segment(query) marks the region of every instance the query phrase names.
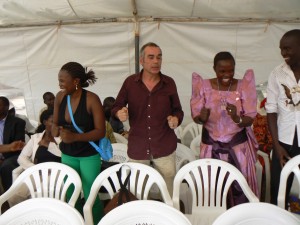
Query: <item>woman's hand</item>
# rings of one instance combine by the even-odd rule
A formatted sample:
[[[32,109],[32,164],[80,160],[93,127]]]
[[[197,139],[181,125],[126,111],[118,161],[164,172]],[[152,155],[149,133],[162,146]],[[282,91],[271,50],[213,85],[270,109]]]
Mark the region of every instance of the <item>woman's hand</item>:
[[[205,107],[203,107],[200,112],[199,118],[202,123],[206,123],[210,115],[210,109]]]
[[[233,116],[237,115],[237,109],[235,105],[228,103],[227,104],[226,108],[228,115]]]
[[[62,127],[61,126],[59,132],[61,140],[65,143],[71,143],[75,141],[76,135],[76,134],[67,129],[65,129]]]

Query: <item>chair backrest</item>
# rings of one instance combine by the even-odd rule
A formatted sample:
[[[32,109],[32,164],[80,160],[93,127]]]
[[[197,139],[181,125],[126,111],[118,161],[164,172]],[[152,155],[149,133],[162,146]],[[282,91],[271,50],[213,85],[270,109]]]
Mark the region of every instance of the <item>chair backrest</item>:
[[[66,193],[69,187],[74,186],[74,190],[71,197],[68,202],[71,206],[75,206],[75,204],[80,194],[82,189],[82,185],[81,180],[78,174],[75,170],[68,166],[61,163],[53,162],[44,162],[30,167],[22,172],[13,183],[9,189],[4,193],[0,197],[0,209],[3,203],[11,198],[20,190],[25,187],[27,187],[31,198],[54,198],[62,201],[66,201]]]
[[[262,158],[264,163],[264,164],[263,168],[264,166],[265,176],[260,180],[265,179],[265,182],[260,183],[260,185],[265,184],[265,189],[261,188],[261,189],[260,193],[262,194],[263,189],[264,191],[264,199],[261,199],[261,201],[270,202],[270,176],[271,178],[270,169],[270,159],[268,154],[260,150],[257,151],[258,156]]]
[[[300,221],[291,213],[275,205],[269,203],[259,202],[246,203],[235,206],[229,209],[218,217],[213,223],[213,225],[272,225],[299,225]]]
[[[202,214],[205,218],[208,214],[219,215],[226,210],[226,200],[228,191],[233,181],[237,181],[246,196],[250,202],[258,202],[259,200],[252,191],[248,185],[246,179],[240,171],[232,165],[224,161],[216,159],[199,159],[189,163],[184,166],[176,173],[174,181],[173,198],[173,203],[175,208],[180,209],[179,199],[181,184],[183,181],[187,182],[189,189],[192,194],[192,214]]]
[[[196,157],[199,158],[200,156],[200,145],[202,137],[202,134],[197,135],[195,138],[193,138],[190,144],[190,149],[192,149],[195,153]]]
[[[190,143],[194,138],[202,133],[202,125],[198,124],[194,123],[196,122],[192,122],[188,124],[184,127],[182,134],[182,143],[188,146],[190,146]]]
[[[80,213],[73,207],[66,203],[56,199],[46,198],[35,198],[26,200],[8,209],[5,213],[1,215],[0,220],[0,224],[4,225],[14,225],[37,224],[42,224],[65,225],[84,225],[84,220]]]
[[[115,132],[113,133],[116,139],[117,143],[121,143],[128,144],[128,141],[125,137],[118,133]]]
[[[183,129],[181,125],[178,126],[178,127],[174,129],[174,131],[176,135],[179,140],[182,140],[182,137]]]
[[[127,146],[128,148],[127,144],[121,143],[113,143],[112,145],[113,151],[113,155],[112,159],[109,160],[112,162],[119,162],[121,163],[126,162],[130,159],[129,158],[127,154]]]
[[[148,200],[142,200],[138,201],[133,201],[122,205],[110,211],[107,215],[102,218],[98,225],[159,225],[192,225],[189,221],[185,216],[185,215],[178,210],[164,203],[158,201]]]
[[[167,186],[163,178],[160,173],[153,168],[149,166],[143,164],[137,163],[130,162],[126,163],[122,163],[112,166],[101,172],[95,180],[93,184],[88,198],[84,206],[84,217],[87,224],[92,224],[92,215],[91,210],[94,203],[96,197],[98,197],[99,190],[102,186],[106,189],[111,199],[120,188],[120,186],[117,175],[117,171],[122,167],[122,181],[123,183],[130,170],[131,172],[128,189],[140,200],[147,200],[152,185],[156,184],[160,191],[164,202],[170,205],[173,205],[171,198],[167,189]]]
[[[184,165],[195,160],[196,160],[195,154],[194,153],[191,149],[184,145],[180,143],[177,143],[176,154],[176,171],[177,171]]]
[[[295,181],[298,185],[296,186],[300,187],[300,167],[299,169],[300,161],[300,155],[298,155],[289,160],[288,161],[284,166],[281,172],[280,179],[279,189],[278,194],[278,206],[284,209],[285,208],[286,188],[287,180],[290,174],[293,173],[294,175],[294,183]],[[298,194],[300,197],[300,190],[298,190]]]

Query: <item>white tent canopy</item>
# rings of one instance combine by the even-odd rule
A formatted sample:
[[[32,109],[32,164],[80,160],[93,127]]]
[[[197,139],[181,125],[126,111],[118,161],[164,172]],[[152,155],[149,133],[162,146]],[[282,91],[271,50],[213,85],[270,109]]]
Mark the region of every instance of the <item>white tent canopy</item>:
[[[162,72],[169,75],[175,79],[180,97],[185,113],[184,123],[191,121],[189,103],[191,92],[191,74],[195,71],[206,77],[213,77],[212,61],[215,54],[220,51],[229,51],[236,57],[236,77],[241,78],[245,70],[249,68],[254,69],[257,84],[266,82],[270,72],[274,67],[282,62],[279,49],[279,40],[286,31],[293,29],[300,29],[300,0],[294,0],[205,0],[97,0],[28,0],[24,1],[14,0],[1,0],[0,5],[0,44],[1,48],[0,57],[0,83],[23,90],[25,98],[28,118],[38,120],[38,112],[43,106],[42,94],[47,91],[51,91],[55,93],[59,90],[57,78],[58,71],[65,62],[76,61],[94,70],[98,78],[97,83],[88,89],[98,94],[102,100],[108,96],[116,96],[124,79],[129,75],[135,72],[135,37],[139,36],[139,47],[151,40],[161,46],[163,53],[163,61]]]

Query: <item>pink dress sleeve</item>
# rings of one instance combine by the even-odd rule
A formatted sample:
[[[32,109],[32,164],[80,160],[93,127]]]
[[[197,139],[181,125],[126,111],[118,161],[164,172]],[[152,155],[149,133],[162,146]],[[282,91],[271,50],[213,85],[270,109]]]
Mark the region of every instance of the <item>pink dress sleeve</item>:
[[[256,91],[255,78],[254,73],[252,69],[250,69],[246,71],[244,76],[242,80],[241,81],[240,87],[241,97],[242,104],[243,114],[252,118],[256,118],[255,117],[257,113],[257,100]]]
[[[193,118],[200,114],[200,112],[202,108],[205,104],[205,100],[203,84],[203,78],[198,74],[194,72],[192,75],[192,94],[190,102],[191,112],[191,114],[192,118]]]

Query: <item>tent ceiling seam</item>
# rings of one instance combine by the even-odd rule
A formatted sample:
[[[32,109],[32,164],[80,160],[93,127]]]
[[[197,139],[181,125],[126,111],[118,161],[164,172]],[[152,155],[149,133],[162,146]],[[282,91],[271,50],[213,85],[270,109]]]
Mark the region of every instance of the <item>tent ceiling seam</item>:
[[[68,3],[71,9],[78,19],[79,18],[80,18],[74,9],[69,0],[67,0]]]
[[[68,25],[101,23],[127,23],[129,22],[134,23],[139,22],[137,23],[145,22],[143,23],[150,22],[183,22],[181,23],[188,22],[210,22],[215,23],[213,22],[234,23],[300,23],[300,18],[290,19],[287,20],[283,19],[266,19],[244,18],[235,19],[221,18],[216,19],[206,18],[163,18],[143,17],[139,17],[137,22],[133,17],[121,17],[117,18],[98,18],[87,20],[71,20],[67,21],[62,20],[50,22],[28,23],[24,24],[20,24],[0,25],[0,28],[28,27],[42,26],[59,25]]]

